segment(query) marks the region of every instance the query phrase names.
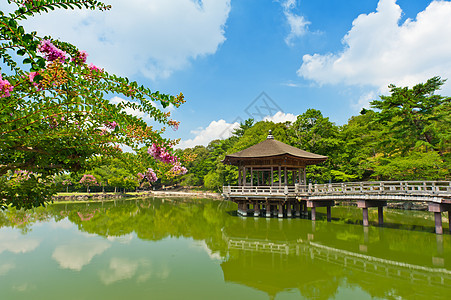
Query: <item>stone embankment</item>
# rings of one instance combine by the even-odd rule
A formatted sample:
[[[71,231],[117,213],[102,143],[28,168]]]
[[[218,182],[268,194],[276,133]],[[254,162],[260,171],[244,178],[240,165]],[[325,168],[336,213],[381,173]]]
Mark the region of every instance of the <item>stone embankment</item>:
[[[58,195],[53,197],[53,201],[57,202],[60,201],[99,201],[111,199],[126,198],[134,198],[141,197],[139,198],[152,197],[178,197],[189,198],[193,197],[197,198],[224,199],[220,194],[211,192],[189,191],[175,191],[167,190],[165,191],[152,191],[136,193],[129,194],[125,193],[96,193],[88,194],[72,195],[68,196],[64,195]]]

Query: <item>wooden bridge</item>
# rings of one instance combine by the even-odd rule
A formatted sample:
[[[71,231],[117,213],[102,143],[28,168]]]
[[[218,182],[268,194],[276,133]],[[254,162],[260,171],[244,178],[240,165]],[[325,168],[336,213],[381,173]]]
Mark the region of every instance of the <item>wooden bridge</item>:
[[[223,186],[223,194],[225,198],[238,204],[238,214],[245,216],[249,215],[270,217],[274,216],[281,217],[308,217],[308,208],[311,208],[311,220],[316,221],[316,207],[327,207],[327,220],[331,221],[331,207],[335,205],[335,201],[357,201],[357,206],[363,210],[363,226],[368,226],[368,208],[377,206],[379,224],[383,225],[383,207],[387,205],[387,201],[406,202],[420,202],[427,203],[429,211],[434,213],[436,234],[443,234],[442,217],[442,212],[447,212],[451,224],[451,181],[382,181],[380,182],[358,182],[302,185],[296,184],[291,186],[287,185],[257,186],[248,185],[238,186]]]

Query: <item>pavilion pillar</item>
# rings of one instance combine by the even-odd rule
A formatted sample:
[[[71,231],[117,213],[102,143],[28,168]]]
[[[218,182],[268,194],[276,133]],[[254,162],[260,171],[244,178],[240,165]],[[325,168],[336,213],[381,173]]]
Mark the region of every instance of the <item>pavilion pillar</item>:
[[[288,184],[287,172],[287,168],[285,165],[284,170],[284,185],[287,186]]]
[[[296,183],[296,171],[293,170],[292,173],[292,185],[295,185]]]
[[[281,187],[281,167],[279,164],[278,169],[278,177],[279,187]]]
[[[242,183],[242,177],[241,175],[242,169],[243,168],[239,167],[238,172],[238,186],[244,185]]]
[[[308,210],[306,201],[303,201],[302,205],[303,207],[303,215],[304,217],[308,217]]]
[[[243,186],[247,185],[246,184],[247,179],[246,176],[247,175],[246,172],[246,167],[244,167],[243,170]]]
[[[283,218],[283,206],[282,202],[279,202],[278,207],[278,216],[279,218]]]
[[[259,205],[258,200],[256,200],[254,206],[254,217],[258,217],[260,214],[260,203]]]
[[[291,202],[287,202],[287,217],[290,218],[292,217],[292,204]]]
[[[267,219],[269,217],[271,217],[271,206],[269,202],[267,200],[266,202],[266,215]]]
[[[295,217],[300,217],[300,204],[297,200],[296,202],[295,207]]]
[[[253,167],[250,168],[251,172],[251,186],[253,186]]]
[[[304,185],[307,185],[306,176],[306,167],[304,167],[303,172],[304,181]]]
[[[273,166],[271,166],[271,186],[275,185],[274,184],[274,177],[273,170]]]
[[[298,179],[300,186],[302,183],[301,172],[301,168],[299,168],[298,171]]]

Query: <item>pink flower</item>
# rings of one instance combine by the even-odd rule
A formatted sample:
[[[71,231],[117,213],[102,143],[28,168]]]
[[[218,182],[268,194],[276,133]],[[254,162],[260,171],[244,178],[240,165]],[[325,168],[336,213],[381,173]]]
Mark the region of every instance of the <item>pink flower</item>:
[[[105,125],[106,127],[111,129],[114,130],[118,124],[114,121],[112,122],[106,122]]]
[[[92,71],[103,72],[103,69],[100,69],[100,68],[96,66],[91,63],[89,66],[89,69]]]
[[[170,171],[172,173],[177,176],[186,174],[188,170],[185,167],[181,166],[179,162],[178,162],[174,164]]]
[[[80,50],[82,51],[78,51],[77,56],[73,57],[72,57],[71,61],[76,63],[77,64],[82,64],[86,63],[87,58],[88,54],[87,55],[86,51]]]
[[[13,88],[9,81],[5,79],[2,78],[1,73],[0,75],[0,98],[7,97],[11,96],[10,95],[10,93],[13,89]]]
[[[42,40],[39,46],[38,47],[38,51],[44,54],[46,59],[46,60],[50,61],[61,60],[65,60],[66,58],[66,52],[63,51],[54,46],[50,40]]]
[[[152,155],[155,159],[164,163],[166,163],[175,164],[177,161],[177,157],[172,155],[167,151],[165,147],[158,146],[154,142],[151,147],[148,148],[148,154]]]
[[[144,175],[144,176],[148,181],[152,183],[152,182],[156,182],[158,179],[157,175],[156,174],[152,168],[148,168],[145,174]]]

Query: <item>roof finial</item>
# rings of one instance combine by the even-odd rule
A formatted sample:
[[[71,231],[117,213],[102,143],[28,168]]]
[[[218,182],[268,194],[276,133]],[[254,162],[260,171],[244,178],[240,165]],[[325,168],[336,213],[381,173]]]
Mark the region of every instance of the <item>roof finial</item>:
[[[269,135],[268,133],[267,139],[274,139],[274,135],[273,137],[272,132],[273,131],[269,130]]]

